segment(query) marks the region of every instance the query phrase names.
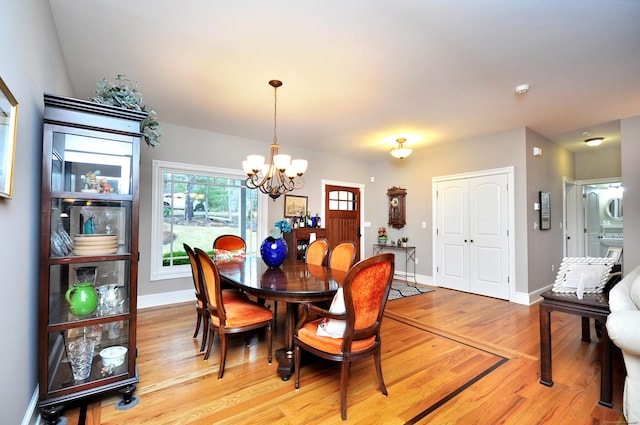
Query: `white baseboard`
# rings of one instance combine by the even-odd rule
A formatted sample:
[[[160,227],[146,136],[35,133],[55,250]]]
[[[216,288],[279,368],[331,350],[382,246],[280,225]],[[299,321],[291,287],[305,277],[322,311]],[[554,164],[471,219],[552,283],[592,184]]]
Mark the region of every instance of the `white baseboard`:
[[[139,309],[154,307],[185,302],[194,301],[195,303],[195,295],[193,290],[181,290],[183,291],[178,291],[163,293],[139,296],[137,300]]]
[[[37,411],[37,404],[39,397],[39,385],[36,385],[34,392],[32,396],[26,412],[20,425],[35,425],[40,423],[40,418],[39,411]]]

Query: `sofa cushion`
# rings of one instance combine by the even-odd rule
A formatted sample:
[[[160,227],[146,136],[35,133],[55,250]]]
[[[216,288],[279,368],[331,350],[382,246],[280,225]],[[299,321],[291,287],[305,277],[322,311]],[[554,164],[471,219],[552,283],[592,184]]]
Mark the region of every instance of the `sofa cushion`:
[[[632,301],[636,308],[640,310],[640,275],[638,275],[631,283],[629,290],[630,296]]]

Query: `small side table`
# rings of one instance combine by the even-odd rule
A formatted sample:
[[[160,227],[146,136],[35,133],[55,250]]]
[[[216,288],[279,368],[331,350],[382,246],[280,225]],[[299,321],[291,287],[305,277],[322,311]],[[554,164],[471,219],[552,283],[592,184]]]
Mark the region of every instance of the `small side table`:
[[[417,282],[416,276],[415,261],[415,247],[411,246],[404,247],[400,246],[393,245],[373,244],[373,255],[381,254],[386,250],[399,250],[404,251],[405,255],[405,281],[408,281],[409,273],[408,274],[409,264],[413,264],[413,279],[416,284]]]
[[[590,342],[590,332],[589,319],[592,318],[600,321],[602,330],[601,339],[602,348],[600,397],[599,404],[608,407],[613,407],[613,384],[612,345],[606,329],[606,321],[610,312],[607,294],[584,294],[583,299],[579,300],[576,294],[556,293],[552,291],[547,291],[541,294],[543,300],[539,307],[540,327],[540,342],[541,376],[540,383],[547,386],[553,386],[552,373],[551,328],[551,311],[557,311],[582,316],[582,341]]]

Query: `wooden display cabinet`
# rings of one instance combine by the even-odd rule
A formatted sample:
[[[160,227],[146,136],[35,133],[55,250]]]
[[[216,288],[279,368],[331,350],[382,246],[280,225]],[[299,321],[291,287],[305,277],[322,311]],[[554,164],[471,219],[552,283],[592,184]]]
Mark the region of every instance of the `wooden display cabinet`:
[[[138,378],[136,363],[136,316],[137,306],[139,178],[141,123],[147,114],[70,98],[45,94],[43,142],[39,311],[39,407],[46,422],[51,425],[57,422],[65,403],[115,390],[122,392],[121,407],[129,407],[138,400],[133,395]],[[90,302],[81,304],[87,311],[72,308],[65,295],[76,284],[79,267],[95,269],[95,285],[98,305],[93,309]],[[69,354],[71,341],[92,341],[95,346],[88,379],[74,380]],[[100,351],[110,346],[122,346],[128,348],[122,365],[107,367],[102,362]]]
[[[287,244],[287,260],[305,261],[305,256],[306,248],[309,244],[311,233],[315,233],[317,239],[326,238],[326,228],[296,228],[287,233],[284,233],[284,238]]]

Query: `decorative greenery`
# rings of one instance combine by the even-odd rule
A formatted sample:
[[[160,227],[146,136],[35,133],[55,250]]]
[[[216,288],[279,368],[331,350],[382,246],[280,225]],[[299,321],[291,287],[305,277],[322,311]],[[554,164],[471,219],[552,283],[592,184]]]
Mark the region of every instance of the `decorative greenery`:
[[[89,99],[93,102],[100,104],[114,106],[147,113],[147,117],[142,121],[142,129],[145,141],[149,146],[153,147],[158,146],[162,131],[156,117],[156,113],[150,106],[143,104],[142,94],[137,90],[141,85],[137,82],[134,84],[123,75],[118,74],[115,79],[115,82],[110,81],[105,78],[96,84],[97,88],[93,91],[98,95]]]
[[[409,239],[409,238],[405,236],[403,236],[402,238],[401,236],[401,240],[403,243],[407,243]]]
[[[276,222],[273,229],[270,234],[274,239],[278,239],[281,238],[283,233],[287,233],[291,231],[291,227],[287,220],[282,220],[277,222]]]
[[[378,239],[382,239],[386,240],[387,238],[387,231],[385,227],[379,227],[378,230]]]

